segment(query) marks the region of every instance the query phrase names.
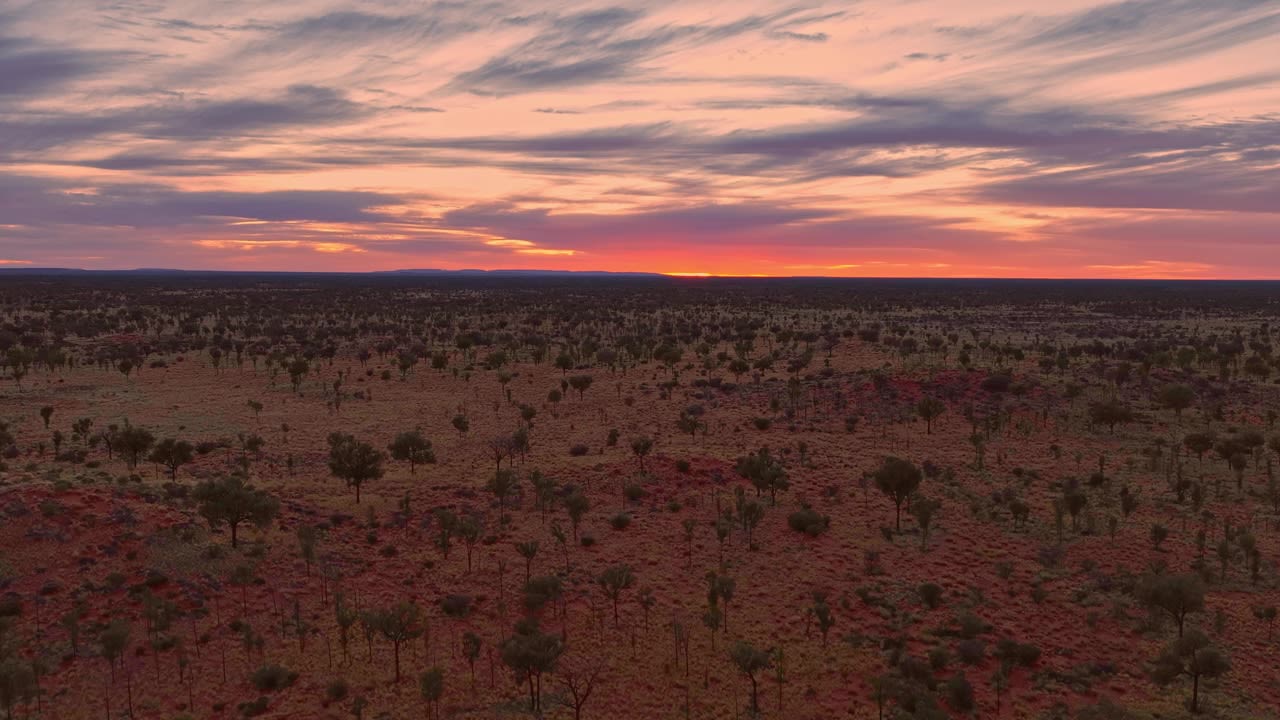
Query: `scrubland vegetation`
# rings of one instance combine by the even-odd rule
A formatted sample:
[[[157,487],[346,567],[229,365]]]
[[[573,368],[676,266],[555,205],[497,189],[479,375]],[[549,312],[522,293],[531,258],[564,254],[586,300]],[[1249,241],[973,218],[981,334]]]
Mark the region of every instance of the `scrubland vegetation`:
[[[0,712],[14,718],[750,718],[1261,718],[1276,717],[1280,535],[1279,294],[1272,284],[552,279],[410,279],[229,275],[186,278],[22,277],[0,288]]]

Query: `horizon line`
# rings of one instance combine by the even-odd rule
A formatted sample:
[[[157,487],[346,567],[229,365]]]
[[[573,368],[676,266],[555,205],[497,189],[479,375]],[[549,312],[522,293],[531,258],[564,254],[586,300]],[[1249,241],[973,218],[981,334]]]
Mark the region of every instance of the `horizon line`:
[[[599,276],[684,280],[923,280],[952,281],[1136,282],[1222,282],[1263,283],[1280,282],[1280,278],[1184,277],[1092,277],[941,275],[810,275],[723,274],[704,272],[680,272],[497,268],[490,269],[476,268],[443,269],[439,268],[398,268],[383,270],[311,270],[184,268],[89,268],[52,266],[0,265],[0,275],[109,274],[213,274],[230,275],[371,276],[458,275]]]

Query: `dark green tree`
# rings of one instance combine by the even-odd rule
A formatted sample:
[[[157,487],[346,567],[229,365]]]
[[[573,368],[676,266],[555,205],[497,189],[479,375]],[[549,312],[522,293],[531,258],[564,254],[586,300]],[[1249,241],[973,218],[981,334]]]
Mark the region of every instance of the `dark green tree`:
[[[736,640],[729,650],[730,658],[741,673],[749,679],[751,686],[751,693],[750,708],[753,715],[759,715],[758,688],[758,681],[757,674],[772,667],[772,652],[758,649],[745,640]]]
[[[243,478],[236,474],[215,480],[204,481],[197,486],[193,494],[198,506],[198,511],[214,529],[225,524],[230,530],[233,549],[238,546],[238,526],[247,522],[261,528],[269,525],[279,512],[279,502],[275,497],[244,482]]]
[[[152,450],[148,459],[167,468],[169,472],[171,480],[176,480],[176,473],[181,466],[192,462],[194,458],[194,447],[190,442],[167,438],[156,445]]]
[[[423,673],[419,678],[420,690],[423,700],[430,709],[433,718],[439,718],[439,703],[444,691],[444,670],[437,666]]]
[[[417,464],[434,464],[437,459],[431,441],[425,438],[419,430],[400,432],[388,447],[391,458],[397,461],[410,463],[411,474],[415,473]]]
[[[359,441],[351,434],[335,432],[328,435],[329,452],[329,467],[332,474],[346,483],[348,487],[354,487],[356,492],[356,501],[359,505],[361,488],[367,481],[381,478],[383,474],[383,454],[368,443]]]
[[[400,649],[404,643],[422,636],[421,615],[418,605],[408,602],[400,602],[390,607],[370,611],[367,615],[367,623],[374,631],[379,633],[393,645],[395,682],[400,682]]]
[[[149,431],[143,428],[131,425],[126,422],[123,428],[118,431],[113,444],[121,453],[125,457],[127,465],[131,468],[135,468],[155,441],[154,435]]]
[[[771,503],[776,505],[776,492],[789,490],[789,480],[785,469],[780,462],[773,457],[767,447],[762,447],[756,453],[738,458],[734,470],[742,477],[748,480],[756,490],[757,498],[764,492],[769,492]]]
[[[1158,399],[1161,405],[1174,411],[1177,417],[1181,418],[1181,413],[1194,402],[1195,394],[1192,388],[1183,384],[1171,384],[1163,387],[1159,392]]]
[[[1189,707],[1193,713],[1199,711],[1200,679],[1216,679],[1228,672],[1231,668],[1230,661],[1224,653],[1213,645],[1202,631],[1193,628],[1167,647],[1155,661],[1152,677],[1158,684],[1166,685],[1183,676],[1190,678],[1192,685],[1192,691]]]
[[[597,580],[605,595],[612,603],[615,627],[619,625],[619,603],[622,592],[632,587],[635,582],[635,577],[630,566],[623,564],[611,566],[601,573]]]
[[[933,421],[943,414],[946,410],[946,405],[941,400],[931,397],[925,397],[920,399],[916,405],[916,410],[919,415],[926,423],[927,434],[931,434]]]
[[[1137,597],[1148,607],[1166,612],[1176,622],[1179,637],[1183,637],[1186,616],[1191,613],[1203,611],[1205,598],[1204,582],[1197,573],[1188,573],[1179,575],[1155,574],[1147,576],[1137,587]]]
[[[909,461],[890,456],[884,459],[881,466],[873,474],[873,479],[877,488],[895,504],[895,529],[901,532],[901,507],[916,491],[923,479],[923,475],[920,469]]]
[[[636,457],[639,464],[640,472],[645,472],[645,458],[651,451],[654,444],[654,440],[647,436],[641,436],[633,439],[630,444],[632,452]]]
[[[526,618],[516,624],[514,633],[501,645],[501,656],[503,661],[514,673],[518,682],[527,682],[530,701],[530,712],[541,713],[542,675],[554,672],[564,649],[563,642],[559,636],[542,632],[535,618]]]

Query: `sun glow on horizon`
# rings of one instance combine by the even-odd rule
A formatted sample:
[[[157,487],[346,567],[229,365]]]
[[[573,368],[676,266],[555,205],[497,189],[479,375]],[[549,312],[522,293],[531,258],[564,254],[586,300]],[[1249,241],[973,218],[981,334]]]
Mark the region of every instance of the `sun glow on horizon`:
[[[645,2],[638,0],[495,0],[483,3],[406,3],[400,0],[304,0],[266,5],[248,0],[112,4],[111,11],[72,12],[73,0],[8,3],[0,13],[0,92],[6,107],[0,203],[0,251],[7,265],[338,271],[443,268],[640,271],[685,278],[811,276],[1280,278],[1277,221],[1280,56],[1273,48],[1280,9],[1270,2],[1213,3],[1105,0],[886,3],[868,11],[776,0]]]

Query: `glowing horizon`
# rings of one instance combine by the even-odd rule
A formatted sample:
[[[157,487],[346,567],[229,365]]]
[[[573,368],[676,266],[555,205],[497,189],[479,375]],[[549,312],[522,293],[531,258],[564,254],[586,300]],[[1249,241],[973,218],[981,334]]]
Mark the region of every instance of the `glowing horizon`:
[[[491,0],[469,3],[335,0],[130,3],[0,2],[0,266],[240,270],[547,269],[657,272],[678,277],[765,276],[1280,279],[1280,2],[1269,0],[1066,0],[1050,10],[1025,0],[873,2]]]

